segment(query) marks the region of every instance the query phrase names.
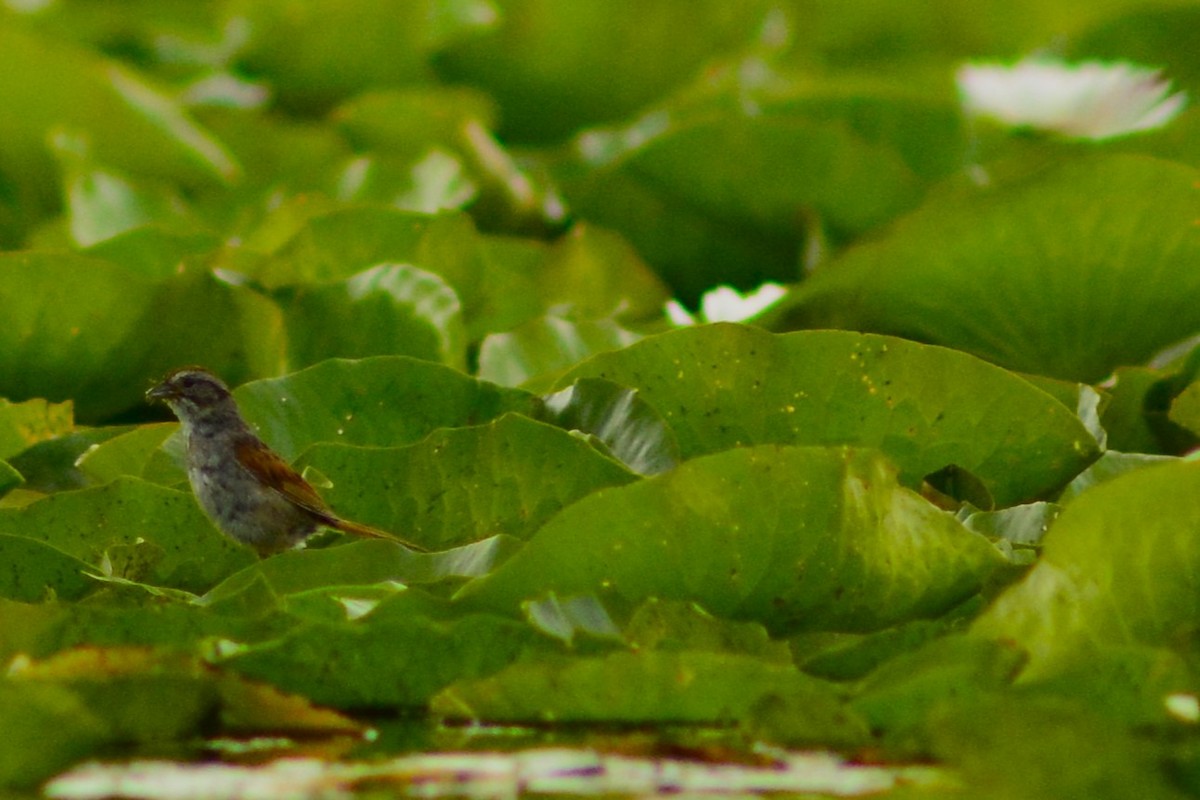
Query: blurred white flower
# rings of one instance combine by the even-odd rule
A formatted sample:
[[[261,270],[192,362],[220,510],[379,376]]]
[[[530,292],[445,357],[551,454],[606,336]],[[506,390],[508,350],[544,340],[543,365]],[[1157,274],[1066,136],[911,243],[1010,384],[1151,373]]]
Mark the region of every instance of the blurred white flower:
[[[958,70],[956,80],[965,112],[969,115],[990,117],[1008,125],[1049,130],[1071,137],[1098,140],[1161,127],[1175,117],[1186,104],[1186,92],[1170,94],[1171,82],[1163,79],[1159,71],[1121,62],[1109,64],[1094,62],[1073,64],[1032,56],[1013,65],[987,64],[966,64]]]
[[[743,294],[728,286],[718,286],[702,295],[699,315],[693,316],[678,300],[670,300],[666,305],[666,312],[669,319],[673,324],[680,327],[705,322],[738,322],[754,316],[776,302],[786,294],[786,289],[779,284],[767,282],[751,292]]]

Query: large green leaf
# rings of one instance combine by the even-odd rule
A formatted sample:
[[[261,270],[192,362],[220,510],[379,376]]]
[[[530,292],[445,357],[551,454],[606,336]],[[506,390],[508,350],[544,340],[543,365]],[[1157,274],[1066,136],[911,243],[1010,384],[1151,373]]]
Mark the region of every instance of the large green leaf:
[[[1197,171],[1178,164],[1133,155],[1070,160],[1017,179],[971,188],[948,189],[894,226],[886,236],[852,249],[800,287],[778,317],[785,327],[838,328],[894,334],[966,350],[1009,368],[1081,381],[1101,380],[1117,366],[1141,363],[1161,348],[1195,332],[1200,325],[1200,307],[1190,300],[1200,289],[1200,239],[1194,227],[1200,208]]]
[[[332,359],[284,377],[258,381],[239,387],[234,394],[247,419],[251,421],[262,438],[290,460],[316,442],[341,442],[354,445],[393,446],[411,444],[437,428],[483,424],[509,411],[532,413],[539,403],[533,395],[471,378],[449,367],[401,356],[378,356],[357,361]]]
[[[974,635],[1011,641],[1028,652],[1030,662],[1023,677],[1031,679],[1102,657],[1106,649],[1134,644],[1163,645],[1200,616],[1200,511],[1200,464],[1177,462],[1139,469],[1092,488],[1072,501],[1048,533],[1042,558],[1024,580],[1008,589],[971,628]]]
[[[438,620],[413,610],[414,591],[410,590],[380,604],[370,614],[354,621],[307,623],[282,638],[243,648],[218,662],[240,673],[339,708],[372,708],[423,705],[434,693],[455,680],[495,673],[539,640],[530,627],[515,621],[487,614],[463,615],[450,620]]]
[[[915,178],[899,156],[889,148],[864,141],[837,123],[815,122],[802,116],[747,114],[737,111],[709,120],[663,126],[657,116],[638,122],[638,129],[609,135],[617,142],[633,141],[638,145],[619,156],[581,157],[576,176],[565,183],[568,196],[582,215],[624,232],[681,296],[690,301],[717,283],[726,282],[747,289],[767,280],[795,280],[805,228],[804,215],[828,220],[839,231],[859,232],[911,206],[918,192]],[[585,139],[585,149],[595,146]]]
[[[45,143],[49,132],[57,126],[85,132],[99,160],[123,170],[198,185],[223,182],[235,178],[240,169],[218,141],[190,120],[173,100],[151,88],[129,69],[68,43],[33,35],[8,22],[0,28],[0,106],[8,110],[0,121],[0,138],[6,143],[0,155],[0,171],[13,179],[27,212],[50,205],[56,193],[53,164]]]
[[[531,320],[509,331],[489,335],[481,342],[478,358],[478,377],[508,386],[517,386],[548,383],[564,371],[595,354],[618,349],[638,341],[641,336],[611,320],[574,321],[553,316],[546,316]]]
[[[92,569],[88,564],[46,544],[23,536],[0,534],[0,564],[6,565],[0,572],[0,597],[28,602],[37,602],[53,596],[61,600],[77,600],[100,587],[100,583],[86,576],[85,572]]]
[[[560,427],[594,436],[616,458],[637,474],[647,475],[667,471],[675,466],[680,459],[679,448],[673,432],[654,407],[644,401],[636,391],[602,379],[584,378],[576,381],[569,387],[545,397],[540,418]]]
[[[41,399],[32,399],[22,403],[16,403],[0,398],[0,458],[8,458],[41,441],[69,432],[73,426],[73,412],[71,403],[53,404]]]
[[[101,487],[53,495],[18,509],[0,509],[0,533],[26,538],[46,544],[78,560],[96,565],[95,570],[109,569],[121,576],[192,591],[205,590],[234,570],[254,560],[252,553],[219,533],[188,494],[125,477]]]
[[[103,745],[112,744],[114,737],[107,723],[88,709],[86,705],[75,693],[64,687],[56,685],[29,685],[6,680],[0,681],[0,724],[9,730],[21,732],[0,751],[0,786],[10,788],[20,787],[32,791],[41,783],[78,760],[94,753]]]
[[[297,286],[277,293],[287,321],[289,356],[292,368],[304,367],[332,357],[359,358],[374,355],[406,355],[442,363],[461,369],[465,368],[466,344],[459,300],[453,290],[437,276],[406,264],[380,264],[337,283]]]
[[[684,83],[711,58],[723,52],[735,51],[754,39],[768,6],[758,1],[733,5],[715,1],[672,0],[649,6],[620,6],[606,3],[562,5],[544,0],[505,0],[500,23],[486,35],[454,45],[438,61],[439,70],[454,81],[482,86],[502,104],[504,132],[519,139],[544,141],[561,139],[587,124],[624,117]]]
[[[894,470],[875,453],[847,449],[767,446],[736,449],[689,461],[670,472],[623,487],[601,490],[566,508],[543,527],[524,548],[492,574],[466,585],[459,597],[472,608],[513,610],[521,601],[552,590],[562,595],[601,590],[636,603],[652,597],[695,601],[718,616],[757,620],[775,632],[801,629],[872,630],[906,619],[939,614],[978,590],[984,577],[1003,560],[992,545],[896,482]]]
[[[826,725],[824,740],[844,738],[840,728],[858,722],[842,707],[839,688],[798,672],[793,666],[773,664],[750,656],[697,651],[619,652],[602,657],[526,662],[511,665],[497,675],[454,684],[432,699],[432,711],[453,719],[535,723],[611,722],[624,724],[671,723],[726,723],[745,720],[759,704],[802,698],[806,715]]]
[[[300,459],[299,466],[313,466],[334,483],[322,493],[338,511],[348,517],[400,532],[417,543],[437,549],[502,533],[525,539],[561,508],[598,489],[633,481],[635,476],[582,439],[558,428],[512,413],[483,426],[436,430],[416,444],[393,448],[360,448],[337,443],[317,444]]]
[[[1048,493],[1065,483],[1098,455],[1095,441],[1072,412],[1025,380],[962,353],[885,337],[830,331],[773,335],[751,327],[723,324],[681,330],[646,339],[618,352],[600,354],[568,373],[559,383],[563,386],[580,377],[601,377],[636,389],[674,427],[684,458],[736,446],[773,442],[804,444],[860,444],[879,448],[900,467],[902,479],[914,487],[926,475],[953,463],[980,477],[999,504],[1007,505]]]
[[[386,208],[365,207],[341,209],[311,219],[253,275],[269,287],[289,286],[314,281],[342,280],[380,263],[407,263],[442,277],[459,296],[472,340],[492,330],[505,330],[537,315],[542,309],[537,273],[542,251],[535,250],[531,261],[526,252],[487,246],[471,220],[464,215],[432,216]]]
[[[132,476],[167,485],[183,483],[184,475],[181,463],[177,464],[162,447],[163,443],[178,427],[173,423],[158,423],[138,427],[100,443],[89,446],[85,452],[76,459],[75,466],[94,483],[105,483],[124,476]]]
[[[54,399],[73,398],[79,417],[89,421],[142,405],[144,391],[152,379],[181,364],[202,363],[234,382],[278,371],[283,353],[279,311],[269,300],[242,287],[231,286],[204,270],[183,270],[167,279],[155,280],[106,261],[63,253],[31,251],[0,255],[0,303],[7,313],[0,327],[0,392],[14,398],[43,397]]]
[[[495,10],[487,0],[464,0],[448,3],[425,0],[323,0],[298,6],[283,0],[230,3],[230,12],[246,19],[253,34],[240,56],[241,67],[251,74],[262,75],[270,81],[287,107],[306,112],[323,112],[336,101],[366,86],[400,85],[429,79],[426,61],[436,48],[488,27],[495,20]]]

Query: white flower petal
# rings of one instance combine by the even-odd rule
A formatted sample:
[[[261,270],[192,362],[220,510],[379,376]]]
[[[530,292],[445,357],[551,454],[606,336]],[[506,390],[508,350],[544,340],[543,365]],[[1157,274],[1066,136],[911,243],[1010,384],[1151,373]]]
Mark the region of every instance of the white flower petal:
[[[1170,94],[1171,85],[1157,71],[1126,63],[1085,62],[1073,65],[1045,58],[1028,58],[1011,66],[996,64],[968,64],[960,68],[956,77],[965,112],[970,116],[986,116],[1015,127],[1029,127],[1053,131],[1074,138],[1103,139],[1163,126],[1176,116],[1186,104],[1186,93]]]

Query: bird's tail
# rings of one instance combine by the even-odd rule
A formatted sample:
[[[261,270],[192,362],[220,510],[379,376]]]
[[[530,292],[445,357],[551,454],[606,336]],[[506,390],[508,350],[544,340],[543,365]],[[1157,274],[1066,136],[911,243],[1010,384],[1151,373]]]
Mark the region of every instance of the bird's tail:
[[[396,542],[411,550],[428,553],[428,549],[399,536],[376,528],[348,520],[337,518],[330,526],[346,534],[368,538],[377,538]]]

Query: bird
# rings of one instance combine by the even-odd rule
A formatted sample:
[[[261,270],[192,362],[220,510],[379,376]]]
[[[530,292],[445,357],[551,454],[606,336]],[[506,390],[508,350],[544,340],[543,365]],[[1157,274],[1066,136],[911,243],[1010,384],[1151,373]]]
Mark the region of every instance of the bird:
[[[148,402],[163,401],[180,421],[186,445],[186,471],[194,494],[205,513],[224,534],[256,551],[262,558],[297,547],[319,528],[331,528],[350,535],[392,540],[410,549],[424,552],[425,548],[390,533],[339,517],[304,478],[254,433],[241,414],[226,384],[204,367],[185,367],[173,370],[146,392]]]

